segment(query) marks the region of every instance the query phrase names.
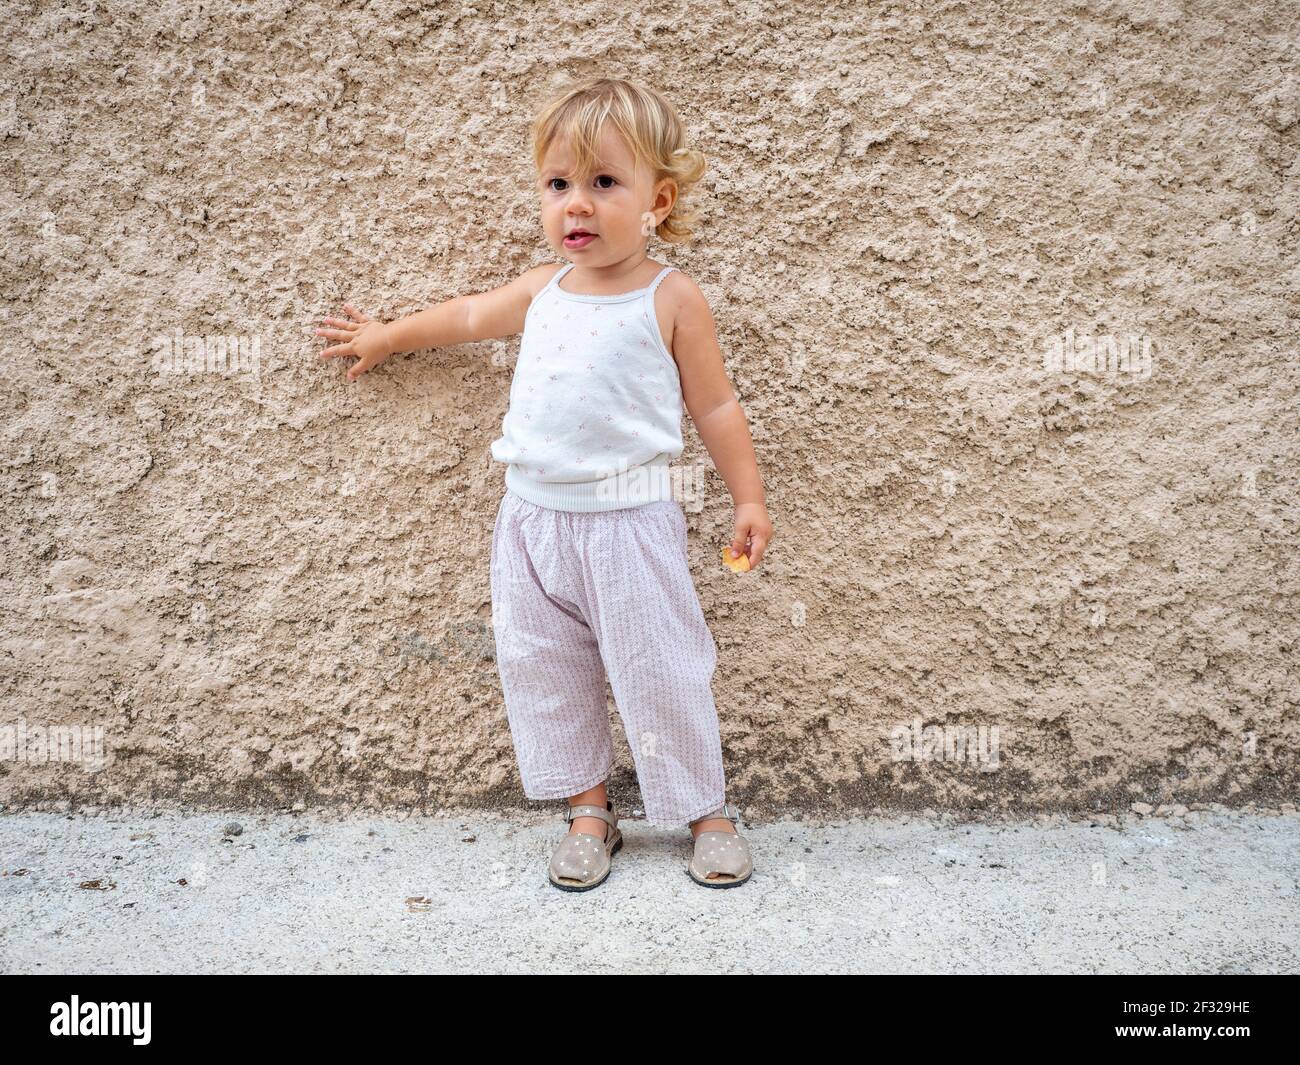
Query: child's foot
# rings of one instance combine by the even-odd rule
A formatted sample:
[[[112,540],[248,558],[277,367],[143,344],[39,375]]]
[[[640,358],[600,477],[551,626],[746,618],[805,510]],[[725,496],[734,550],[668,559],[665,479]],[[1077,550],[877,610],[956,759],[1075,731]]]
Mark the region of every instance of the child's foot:
[[[693,856],[687,870],[695,881],[709,887],[732,887],[746,882],[752,873],[753,865],[748,842],[734,826],[739,817],[738,811],[728,803],[714,813],[726,816],[708,816],[690,824],[695,843]],[[719,836],[732,837],[721,841]]]
[[[611,856],[623,845],[622,835],[617,827],[617,817],[610,802],[601,803],[570,803],[564,819],[570,826],[570,830],[552,853],[547,874],[551,883],[562,890],[581,891],[596,887],[609,876]],[[576,815],[575,808],[591,812]],[[603,812],[605,816],[592,816]]]

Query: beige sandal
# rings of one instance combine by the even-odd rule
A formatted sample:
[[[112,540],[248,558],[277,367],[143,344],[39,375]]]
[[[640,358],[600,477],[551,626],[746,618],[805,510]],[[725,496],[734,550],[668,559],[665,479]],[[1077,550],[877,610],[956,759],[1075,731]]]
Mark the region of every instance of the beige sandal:
[[[609,825],[604,839],[589,833],[578,832],[567,834],[553,853],[548,870],[549,881],[561,890],[578,891],[589,890],[601,884],[609,875],[612,855],[621,848],[624,840],[617,826],[618,818],[613,811],[612,801],[607,801],[606,807],[582,804],[568,807],[564,816],[565,823],[570,825],[575,817],[595,817],[604,820]]]
[[[695,838],[693,856],[687,868],[688,873],[695,882],[707,887],[720,888],[739,886],[749,879],[753,870],[752,857],[747,840],[738,833],[719,831],[703,831]],[[735,824],[740,820],[736,807],[725,803],[721,808],[692,821],[691,826],[702,820],[724,817]],[[719,874],[710,879],[709,873]]]

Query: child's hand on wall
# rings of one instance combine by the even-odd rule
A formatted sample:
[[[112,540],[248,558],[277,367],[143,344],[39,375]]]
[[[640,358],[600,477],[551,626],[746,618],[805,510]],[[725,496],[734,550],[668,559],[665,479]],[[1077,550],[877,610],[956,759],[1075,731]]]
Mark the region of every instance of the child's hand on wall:
[[[394,352],[389,341],[385,324],[372,319],[356,309],[349,303],[344,303],[344,309],[355,321],[332,318],[323,318],[323,324],[334,328],[319,328],[315,330],[317,335],[344,342],[322,350],[319,357],[323,359],[347,355],[358,357],[359,361],[347,371],[347,380],[354,381],[362,374],[384,361]]]
[[[772,526],[765,505],[761,503],[746,503],[736,506],[733,540],[729,548],[724,549],[724,562],[738,572],[755,569],[761,560],[772,533]],[[738,561],[743,555],[745,562]],[[726,554],[729,550],[730,558]]]

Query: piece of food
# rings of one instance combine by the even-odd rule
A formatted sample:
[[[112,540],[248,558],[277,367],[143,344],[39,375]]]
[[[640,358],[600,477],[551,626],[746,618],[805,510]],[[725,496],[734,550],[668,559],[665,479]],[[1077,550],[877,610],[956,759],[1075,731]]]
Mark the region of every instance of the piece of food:
[[[733,572],[747,572],[750,568],[749,560],[747,554],[734,555],[730,546],[722,548],[722,557],[724,564],[728,566]]]

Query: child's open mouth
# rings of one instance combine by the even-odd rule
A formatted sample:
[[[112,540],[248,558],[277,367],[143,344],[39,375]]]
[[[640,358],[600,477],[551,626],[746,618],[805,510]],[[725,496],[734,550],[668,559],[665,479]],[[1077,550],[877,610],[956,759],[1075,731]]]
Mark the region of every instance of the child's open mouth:
[[[583,231],[574,231],[564,237],[564,246],[568,249],[578,249],[584,247],[596,238],[597,235]]]

